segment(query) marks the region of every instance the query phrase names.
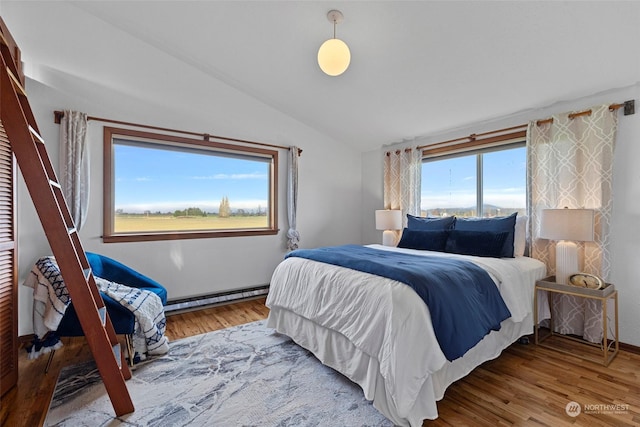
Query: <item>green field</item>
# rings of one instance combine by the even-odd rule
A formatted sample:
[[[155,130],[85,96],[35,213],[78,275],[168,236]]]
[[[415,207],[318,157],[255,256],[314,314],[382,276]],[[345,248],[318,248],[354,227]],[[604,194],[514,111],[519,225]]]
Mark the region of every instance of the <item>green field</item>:
[[[171,215],[132,215],[120,214],[114,216],[114,233],[142,232],[171,231],[217,230],[222,229],[244,229],[265,228],[269,226],[267,216],[234,216],[225,218],[221,218],[216,216],[196,217],[175,217]]]

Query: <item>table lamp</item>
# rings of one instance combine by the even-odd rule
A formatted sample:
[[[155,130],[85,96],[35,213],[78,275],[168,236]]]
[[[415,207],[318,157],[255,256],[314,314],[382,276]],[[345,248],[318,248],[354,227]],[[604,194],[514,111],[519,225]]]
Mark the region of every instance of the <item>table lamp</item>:
[[[553,240],[557,240],[556,249],[556,283],[568,284],[570,275],[579,272],[577,245],[574,241],[593,241],[594,235],[594,211],[590,209],[542,209],[540,238]]]
[[[401,210],[394,210],[387,209],[383,210],[375,210],[375,221],[377,230],[384,230],[383,235],[382,244],[385,246],[395,246],[396,237],[394,231],[402,228],[402,214]]]

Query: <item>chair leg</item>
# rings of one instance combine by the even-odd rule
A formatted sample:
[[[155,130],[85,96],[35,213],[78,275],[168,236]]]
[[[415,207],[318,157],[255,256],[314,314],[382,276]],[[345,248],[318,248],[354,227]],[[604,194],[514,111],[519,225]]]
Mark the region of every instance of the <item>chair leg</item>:
[[[126,334],[125,337],[125,341],[129,358],[129,364],[132,369],[135,363],[134,360],[135,353],[134,355],[133,340],[133,336],[130,334]]]
[[[48,373],[50,367],[55,353],[55,350],[51,350],[50,353],[45,369],[45,374]]]

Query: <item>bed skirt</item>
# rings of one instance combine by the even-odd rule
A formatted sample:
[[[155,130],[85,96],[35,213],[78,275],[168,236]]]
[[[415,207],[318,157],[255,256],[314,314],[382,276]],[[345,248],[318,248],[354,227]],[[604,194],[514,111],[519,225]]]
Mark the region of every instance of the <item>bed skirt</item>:
[[[385,389],[385,383],[380,373],[379,361],[358,348],[343,335],[337,332],[319,325],[286,309],[273,306],[268,317],[267,326],[273,328],[279,333],[289,336],[299,345],[312,352],[323,364],[332,368],[341,373],[362,388],[365,398],[373,401],[373,406],[396,425],[403,426],[420,427],[424,419],[434,419],[438,418],[437,401],[442,399],[448,386],[468,374],[477,366],[500,355],[502,351],[522,336],[533,333],[533,321],[530,313],[521,322],[515,323],[510,319],[502,321],[500,331],[493,331],[462,357],[451,362],[446,362],[442,368],[425,378],[417,399],[412,404],[408,414],[399,414],[395,405]]]

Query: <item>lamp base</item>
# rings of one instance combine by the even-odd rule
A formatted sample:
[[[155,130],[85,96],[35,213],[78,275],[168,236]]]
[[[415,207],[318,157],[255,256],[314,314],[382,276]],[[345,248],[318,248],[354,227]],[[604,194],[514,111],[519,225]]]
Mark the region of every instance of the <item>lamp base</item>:
[[[396,246],[396,237],[394,231],[390,230],[384,230],[383,234],[382,245],[387,246]]]
[[[569,276],[578,272],[579,272],[578,257],[577,245],[574,242],[562,240],[556,244],[556,282],[562,284],[569,284]]]

